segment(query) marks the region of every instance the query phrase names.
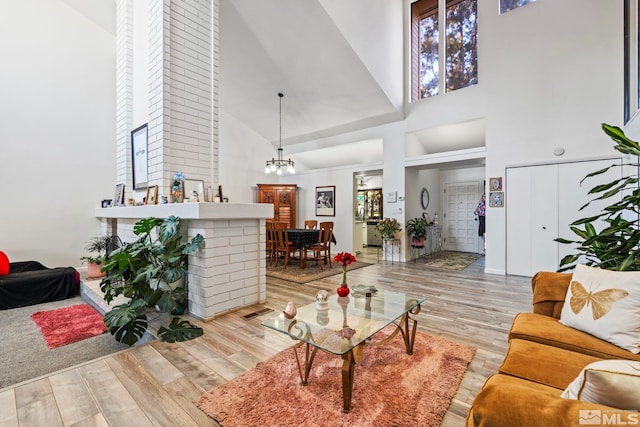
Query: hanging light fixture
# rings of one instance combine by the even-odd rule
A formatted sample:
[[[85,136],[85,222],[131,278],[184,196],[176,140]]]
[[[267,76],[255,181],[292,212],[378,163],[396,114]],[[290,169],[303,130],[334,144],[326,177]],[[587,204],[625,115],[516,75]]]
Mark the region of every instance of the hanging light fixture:
[[[286,160],[283,159],[283,150],[281,145],[282,135],[282,103],[283,93],[278,93],[280,100],[279,112],[280,126],[279,143],[279,147],[277,151],[277,159],[275,158],[266,161],[265,172],[266,173],[276,172],[278,176],[283,173],[283,169],[287,168],[286,169],[288,173],[295,174],[294,163],[290,158]]]
[[[357,190],[359,191],[363,191],[367,189],[367,187],[363,180],[364,176],[362,176],[360,177],[360,181],[357,185]]]

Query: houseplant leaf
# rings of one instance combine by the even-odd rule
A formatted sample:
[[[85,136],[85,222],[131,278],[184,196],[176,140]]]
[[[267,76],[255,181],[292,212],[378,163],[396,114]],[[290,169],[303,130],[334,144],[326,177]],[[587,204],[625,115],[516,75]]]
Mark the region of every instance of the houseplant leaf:
[[[190,323],[189,321],[174,317],[171,321],[168,328],[162,327],[158,328],[158,334],[163,341],[171,343],[186,341],[203,335],[203,329]]]

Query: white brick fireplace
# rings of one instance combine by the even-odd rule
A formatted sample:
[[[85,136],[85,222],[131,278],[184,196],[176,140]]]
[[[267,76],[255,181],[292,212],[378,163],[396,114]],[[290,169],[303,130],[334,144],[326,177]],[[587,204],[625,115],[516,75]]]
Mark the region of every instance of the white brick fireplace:
[[[141,218],[152,217],[165,218],[173,214],[181,218],[182,229],[189,239],[199,233],[205,238],[205,246],[189,256],[189,262],[187,283],[188,295],[188,310],[191,315],[204,320],[209,320],[225,312],[266,301],[266,286],[265,219],[273,217],[273,204],[217,203],[183,203],[129,207],[98,208],[94,214],[103,221],[105,232],[119,235],[125,241],[133,240],[133,224]]]

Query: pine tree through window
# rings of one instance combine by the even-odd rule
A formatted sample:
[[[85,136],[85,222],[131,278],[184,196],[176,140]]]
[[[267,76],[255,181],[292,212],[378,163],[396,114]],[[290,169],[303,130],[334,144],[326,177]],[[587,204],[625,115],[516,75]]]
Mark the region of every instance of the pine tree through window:
[[[458,89],[478,83],[477,64],[477,0],[440,0],[441,4],[446,4],[445,23],[445,45],[441,46],[439,24],[440,18],[438,0],[420,0],[412,3],[412,100],[418,100],[439,94],[442,90],[449,91]],[[445,81],[441,85],[440,76],[444,73]],[[442,56],[445,60],[444,66],[439,62]]]

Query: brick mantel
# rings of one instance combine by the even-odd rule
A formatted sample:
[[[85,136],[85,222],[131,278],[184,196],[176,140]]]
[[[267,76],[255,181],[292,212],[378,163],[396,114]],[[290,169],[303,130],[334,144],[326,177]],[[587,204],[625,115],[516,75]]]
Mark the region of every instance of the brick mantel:
[[[119,235],[124,241],[134,241],[133,226],[140,218],[152,217],[165,218],[171,215],[179,216],[186,236],[190,238],[199,233],[205,238],[205,246],[189,256],[189,267],[187,283],[188,293],[188,310],[192,316],[205,320],[209,320],[223,313],[243,307],[266,301],[266,286],[265,219],[273,217],[273,205],[267,204],[237,203],[183,203],[129,207],[97,208],[94,214],[103,221],[103,228],[106,233]]]

